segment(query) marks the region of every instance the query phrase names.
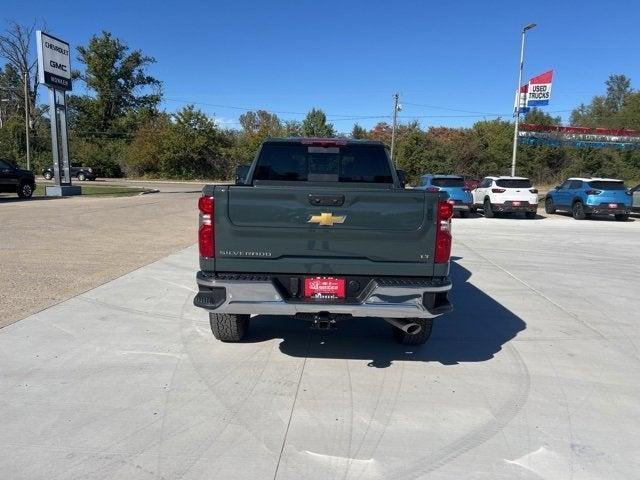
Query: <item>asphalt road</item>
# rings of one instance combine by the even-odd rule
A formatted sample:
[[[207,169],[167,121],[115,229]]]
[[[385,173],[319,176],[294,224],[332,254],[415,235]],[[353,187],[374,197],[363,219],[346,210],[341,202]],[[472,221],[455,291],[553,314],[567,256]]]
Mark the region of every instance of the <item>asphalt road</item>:
[[[132,197],[106,198],[79,197],[53,198],[38,197],[27,201],[19,199],[14,195],[0,195],[0,327],[124,274],[192,244],[196,237],[197,211],[196,204],[202,185],[177,183],[145,183],[144,187],[160,189],[160,193]]]
[[[453,313],[437,320],[431,341],[420,349],[393,344],[388,325],[381,320],[356,319],[326,333],[309,331],[303,323],[284,318],[254,317],[250,339],[243,344],[222,344],[211,337],[206,314],[192,306],[197,253],[193,246],[139,269],[0,330],[0,477],[11,479],[302,479],[632,479],[640,472],[640,434],[636,426],[640,411],[639,334],[640,222],[576,221],[562,215],[533,220],[471,218],[454,220]]]

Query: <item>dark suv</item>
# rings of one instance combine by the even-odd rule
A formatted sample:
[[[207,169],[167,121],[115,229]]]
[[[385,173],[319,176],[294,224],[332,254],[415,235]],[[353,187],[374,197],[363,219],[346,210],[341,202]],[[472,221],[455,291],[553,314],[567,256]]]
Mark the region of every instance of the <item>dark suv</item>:
[[[95,180],[96,176],[92,167],[76,166],[71,165],[70,170],[70,176],[80,181],[91,180]],[[53,168],[47,168],[42,171],[43,177],[48,180],[52,179],[54,176],[54,172]]]
[[[0,192],[5,193],[17,193],[20,198],[31,198],[36,187],[34,174],[31,171],[18,168],[8,161],[0,159]]]

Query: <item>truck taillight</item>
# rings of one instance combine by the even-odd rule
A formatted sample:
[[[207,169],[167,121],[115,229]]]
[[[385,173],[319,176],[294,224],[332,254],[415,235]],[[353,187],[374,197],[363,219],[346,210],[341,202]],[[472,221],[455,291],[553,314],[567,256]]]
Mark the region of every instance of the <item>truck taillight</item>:
[[[198,207],[200,212],[199,217],[199,225],[198,236],[199,252],[202,257],[215,258],[215,239],[214,220],[215,202],[213,196],[201,196],[198,201]]]
[[[437,222],[436,239],[434,259],[435,263],[445,263],[449,261],[452,243],[451,228],[451,218],[453,215],[453,205],[445,201],[439,201],[437,208]]]

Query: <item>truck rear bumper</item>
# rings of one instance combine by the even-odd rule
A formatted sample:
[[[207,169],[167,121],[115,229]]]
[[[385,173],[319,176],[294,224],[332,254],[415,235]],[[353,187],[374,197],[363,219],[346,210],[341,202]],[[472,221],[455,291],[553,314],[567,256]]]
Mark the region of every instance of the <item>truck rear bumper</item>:
[[[269,279],[241,280],[220,279],[215,277],[209,277],[199,273],[197,277],[199,292],[194,299],[194,305],[216,313],[244,314],[284,315],[291,316],[303,313],[313,314],[323,312],[338,315],[350,315],[354,317],[421,318],[434,318],[453,309],[446,295],[451,288],[451,283],[447,281],[437,285],[430,285],[426,283],[419,285],[391,285],[386,282],[375,282],[371,290],[362,302],[356,302],[329,300],[286,300]]]

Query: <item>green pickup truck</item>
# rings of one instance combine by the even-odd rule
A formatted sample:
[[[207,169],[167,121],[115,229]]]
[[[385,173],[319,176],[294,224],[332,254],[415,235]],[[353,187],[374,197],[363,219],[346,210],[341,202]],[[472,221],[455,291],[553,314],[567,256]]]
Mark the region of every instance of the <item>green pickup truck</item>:
[[[376,141],[316,138],[273,138],[263,142],[250,168],[240,166],[235,185],[206,185],[199,200],[200,219],[199,234],[200,270],[197,274],[198,291],[193,304],[208,311],[213,335],[223,342],[239,342],[246,335],[252,315],[284,315],[309,321],[314,328],[332,328],[338,321],[358,317],[380,317],[392,325],[396,338],[404,344],[422,344],[430,337],[433,318],[451,310],[449,270],[452,207],[446,193],[405,189],[402,172],[395,169],[384,144]]]

